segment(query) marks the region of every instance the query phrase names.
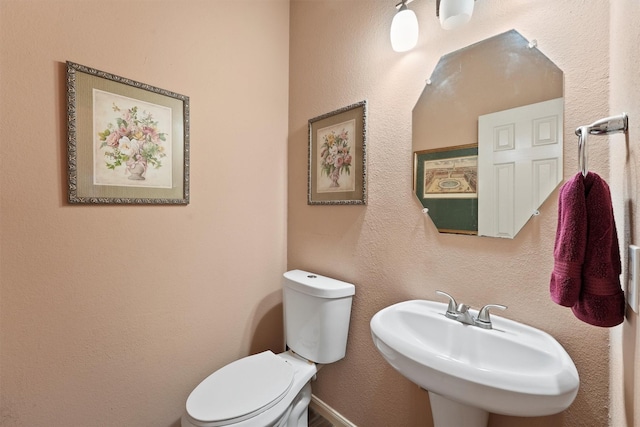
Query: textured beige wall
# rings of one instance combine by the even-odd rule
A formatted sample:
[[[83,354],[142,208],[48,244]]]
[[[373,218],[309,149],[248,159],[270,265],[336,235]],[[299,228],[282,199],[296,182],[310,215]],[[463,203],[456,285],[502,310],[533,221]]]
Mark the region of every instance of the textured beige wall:
[[[0,130],[0,244],[0,425],[101,425],[176,426],[187,394],[201,378],[234,358],[280,344],[280,275],[285,267],[288,1],[241,0],[209,2],[35,1],[0,1]],[[413,2],[422,26],[419,48],[408,54],[392,53],[387,36],[394,7],[381,1],[292,0],[289,147],[289,266],[306,268],[356,283],[357,290],[347,359],[324,368],[313,388],[319,396],[360,426],[429,426],[427,396],[388,367],[372,346],[367,322],[379,308],[407,298],[433,298],[434,289],[443,289],[474,305],[497,301],[511,306],[504,315],[539,327],[555,335],[576,361],[583,384],[574,406],[561,416],[522,420],[492,416],[491,426],[607,426],[608,371],[607,332],[584,325],[547,299],[547,285],[556,215],[553,196],[514,242],[461,236],[439,236],[411,194],[411,110],[440,55],[514,27],[531,39],[566,73],[566,174],[578,170],[571,128],[620,109],[640,118],[637,78],[639,4],[634,0],[611,2],[611,105],[609,109],[609,4],[597,0],[557,2],[503,0],[477,3],[473,22],[455,33],[439,30],[431,1]],[[72,207],[65,204],[64,60],[71,60],[189,95],[192,108],[192,203],[186,207]],[[364,98],[369,99],[369,204],[365,207],[306,206],[306,120]],[[612,426],[638,426],[637,316],[613,333]],[[625,143],[612,137],[612,191],[626,240],[640,241],[636,228],[637,156],[633,138],[640,130],[632,118],[627,157]],[[607,176],[607,143],[590,146],[591,168]],[[130,247],[133,235],[143,246]],[[259,171],[259,180],[243,171]]]
[[[609,114],[609,2],[573,0],[559,2],[512,0],[478,1],[472,22],[459,30],[448,32],[441,30],[436,19],[433,1],[417,1],[410,4],[420,18],[421,32],[418,47],[406,55],[392,52],[387,34],[395,10],[391,1],[292,0],[291,15],[288,263],[290,268],[304,268],[357,284],[347,358],[322,369],[314,386],[314,393],[357,425],[370,427],[431,425],[427,395],[388,366],[372,345],[368,321],[377,310],[395,302],[412,298],[436,299],[435,289],[451,292],[458,300],[477,306],[497,302],[510,306],[505,316],[538,327],[554,335],[573,357],[581,377],[581,386],[576,401],[565,413],[550,417],[521,419],[492,415],[490,427],[523,426],[549,427],[570,426],[607,426],[609,401],[609,331],[581,323],[565,308],[553,304],[547,294],[557,216],[557,193],[553,194],[515,240],[509,240],[438,234],[428,217],[423,216],[411,190],[411,111],[440,56],[515,27],[526,39],[537,39],[539,48],[565,72],[565,172],[567,177],[577,172],[575,127]],[[310,206],[306,205],[307,119],[364,99],[369,99],[368,144],[369,203],[365,206]],[[590,147],[590,167],[608,177],[608,144],[594,142]],[[628,26],[638,19],[638,14],[628,18]],[[636,37],[630,46],[638,46]]]
[[[1,114],[0,167],[1,302],[0,311],[1,426],[177,426],[188,394],[202,378],[230,361],[259,350],[282,347],[280,276],[286,267],[286,236],[289,1],[285,0],[149,1],[0,1]],[[69,206],[66,202],[66,164],[65,65],[66,59],[190,96],[191,110],[191,203],[185,207],[139,206]]]
[[[633,0],[611,1],[611,72],[610,115],[616,115],[626,111],[629,115],[629,131],[627,136],[615,135],[610,138],[611,174],[610,182],[615,206],[616,220],[624,247],[630,243],[639,246],[640,238],[640,211],[637,206],[638,202],[640,153],[640,86],[639,82],[640,54],[638,47],[640,40],[640,27],[637,22],[640,15],[640,2]],[[640,427],[640,337],[637,315],[627,308],[627,316],[623,326],[615,329],[611,337],[611,388],[612,426],[621,427]]]

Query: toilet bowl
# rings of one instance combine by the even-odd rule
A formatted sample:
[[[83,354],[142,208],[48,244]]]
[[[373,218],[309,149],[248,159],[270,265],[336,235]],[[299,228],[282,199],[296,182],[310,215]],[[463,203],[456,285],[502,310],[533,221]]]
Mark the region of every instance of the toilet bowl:
[[[181,419],[181,427],[308,427],[308,406],[311,399],[311,381],[317,373],[317,363],[327,364],[342,359],[345,355],[352,299],[356,288],[348,283],[300,270],[294,270],[284,273],[283,298],[285,335],[288,351],[278,354],[268,351],[245,357],[231,363],[216,371],[205,379],[191,392],[186,403],[186,410]]]

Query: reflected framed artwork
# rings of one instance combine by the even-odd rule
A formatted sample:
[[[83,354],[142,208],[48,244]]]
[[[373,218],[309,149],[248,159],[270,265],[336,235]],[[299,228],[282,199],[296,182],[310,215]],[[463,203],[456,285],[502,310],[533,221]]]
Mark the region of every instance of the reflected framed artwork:
[[[67,127],[68,199],[70,203],[101,204],[163,204],[184,205],[189,203],[189,97],[68,61],[67,66]]]
[[[367,191],[366,184],[366,125],[367,101],[364,100],[309,120],[308,129],[309,133],[308,166],[308,205],[327,205],[366,204]]]
[[[439,231],[460,234],[477,234],[478,226],[478,144],[473,144],[418,151],[414,152],[414,190],[418,198],[433,220]]]

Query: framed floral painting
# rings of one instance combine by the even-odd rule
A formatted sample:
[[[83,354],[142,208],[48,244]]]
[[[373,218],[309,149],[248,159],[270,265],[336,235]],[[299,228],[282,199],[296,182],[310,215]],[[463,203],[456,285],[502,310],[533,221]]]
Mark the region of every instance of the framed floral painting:
[[[367,101],[365,100],[314,118],[309,121],[308,184],[308,204],[366,204],[367,191],[366,184],[366,119]]]
[[[105,204],[189,204],[189,97],[71,62],[67,62],[68,170],[68,199],[70,203]]]

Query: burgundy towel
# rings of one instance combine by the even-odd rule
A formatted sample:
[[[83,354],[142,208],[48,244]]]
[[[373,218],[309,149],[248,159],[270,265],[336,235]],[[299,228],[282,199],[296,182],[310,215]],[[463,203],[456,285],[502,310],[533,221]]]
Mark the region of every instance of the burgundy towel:
[[[623,323],[625,307],[624,294],[620,285],[621,265],[618,242],[609,188],[606,182],[596,174],[589,172],[585,178],[580,171],[560,188],[558,222],[554,251],[554,268],[551,275],[550,288],[551,299],[561,305],[570,307],[577,318],[592,325],[604,327],[610,327]]]

